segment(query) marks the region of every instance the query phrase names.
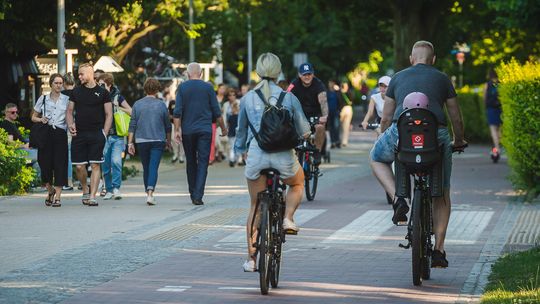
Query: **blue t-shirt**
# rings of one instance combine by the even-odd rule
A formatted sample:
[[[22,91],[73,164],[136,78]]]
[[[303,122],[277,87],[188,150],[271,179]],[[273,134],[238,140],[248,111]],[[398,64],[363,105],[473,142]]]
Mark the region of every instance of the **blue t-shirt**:
[[[180,84],[177,90],[176,101],[175,108],[173,112],[173,117],[181,119],[182,134],[212,133],[212,122],[221,117],[221,111],[213,87],[208,83],[198,79],[192,79]]]

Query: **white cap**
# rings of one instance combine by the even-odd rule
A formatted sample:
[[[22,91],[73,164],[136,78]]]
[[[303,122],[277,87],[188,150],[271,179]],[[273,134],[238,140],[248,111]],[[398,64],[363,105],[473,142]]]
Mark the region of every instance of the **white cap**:
[[[379,77],[378,84],[382,84],[381,83],[386,85],[387,86],[389,85],[391,78],[392,77],[386,76],[382,76],[380,79]]]

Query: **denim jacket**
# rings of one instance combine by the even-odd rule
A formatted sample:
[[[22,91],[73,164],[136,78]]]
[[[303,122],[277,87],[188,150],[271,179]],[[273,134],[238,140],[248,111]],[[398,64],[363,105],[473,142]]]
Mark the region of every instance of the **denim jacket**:
[[[248,119],[258,133],[260,126],[261,119],[265,108],[265,104],[256,93],[254,90],[250,90],[240,101],[240,109],[236,134],[236,139],[234,145],[234,149],[236,153],[242,153],[246,152],[249,145],[254,137],[248,125]],[[297,132],[300,135],[305,135],[310,133],[310,126],[308,120],[304,114],[300,103],[296,96],[289,92],[288,91],[281,105],[288,110],[292,115]],[[275,105],[282,89],[274,83],[270,82],[271,97],[268,99],[271,104]]]

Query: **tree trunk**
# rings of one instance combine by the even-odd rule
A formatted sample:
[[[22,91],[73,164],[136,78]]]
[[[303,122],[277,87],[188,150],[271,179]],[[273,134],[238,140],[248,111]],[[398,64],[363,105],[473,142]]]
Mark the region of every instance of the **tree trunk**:
[[[432,42],[432,38],[436,31],[437,25],[446,15],[445,11],[451,3],[451,1],[445,0],[432,1],[428,0],[389,0],[388,3],[391,9],[393,15],[394,25],[393,30],[394,34],[393,38],[395,65],[394,67],[396,72],[408,67],[410,64],[409,58],[413,44],[419,40],[426,40]]]

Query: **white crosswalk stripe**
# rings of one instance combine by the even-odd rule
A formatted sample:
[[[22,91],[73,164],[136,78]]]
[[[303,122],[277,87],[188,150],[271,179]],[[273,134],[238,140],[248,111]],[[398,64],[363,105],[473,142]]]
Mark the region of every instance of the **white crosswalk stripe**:
[[[295,212],[295,223],[300,227],[307,222],[325,212],[328,209],[300,209]],[[219,241],[221,243],[245,243],[246,239],[246,231],[244,227],[224,238]]]
[[[181,292],[186,291],[186,290],[191,288],[191,286],[165,286],[165,287],[157,289],[157,291],[168,292]]]
[[[393,213],[392,211],[378,210],[370,210],[354,220],[351,223],[340,229],[324,240],[323,243],[330,244],[369,244],[376,240],[389,229],[393,226],[392,222],[390,220]]]
[[[476,242],[489,223],[494,213],[493,211],[453,211],[451,214],[450,221],[448,226],[447,235],[445,243],[448,244],[472,244]]]

